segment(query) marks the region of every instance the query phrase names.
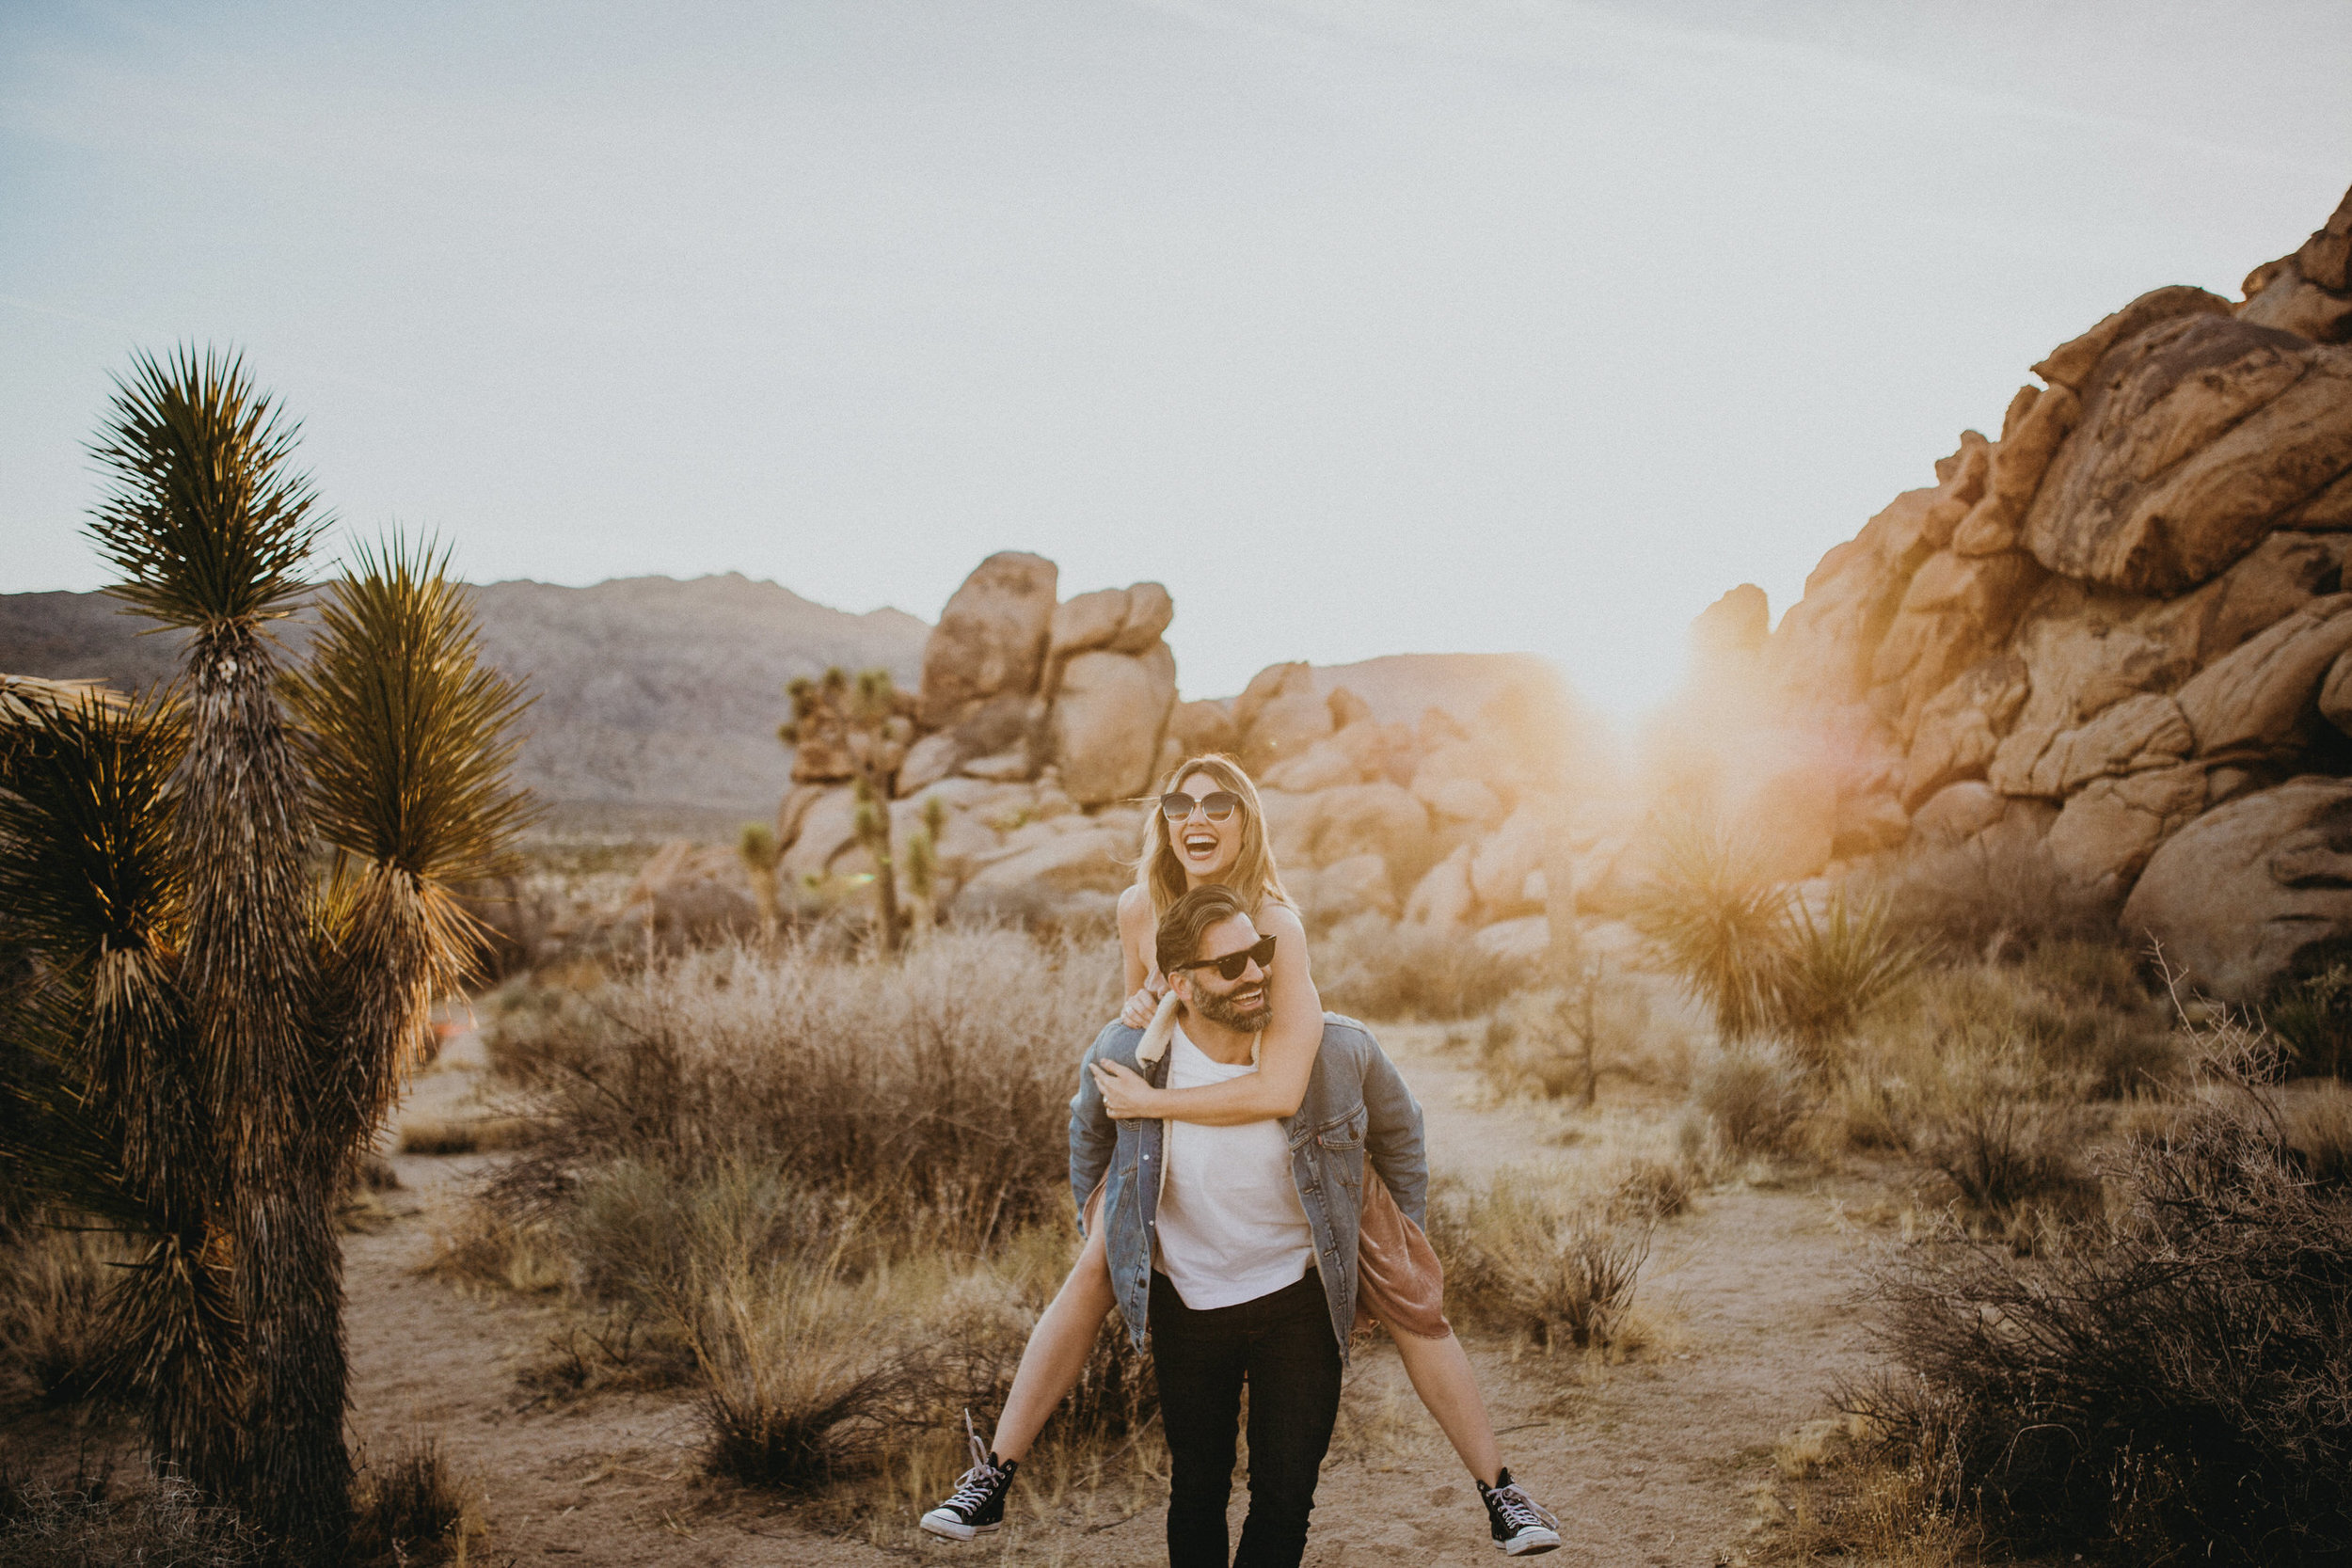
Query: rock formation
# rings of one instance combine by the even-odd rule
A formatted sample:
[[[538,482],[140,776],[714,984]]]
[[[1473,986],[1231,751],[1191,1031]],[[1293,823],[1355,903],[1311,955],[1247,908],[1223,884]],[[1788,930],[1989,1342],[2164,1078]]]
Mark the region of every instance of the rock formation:
[[[2040,854],[2076,883],[2114,900],[2127,935],[2155,934],[2214,995],[2248,1001],[2352,942],[2352,875],[2336,849],[2352,762],[2352,594],[2342,592],[2352,517],[2352,193],[2297,252],[2254,270],[2236,303],[2188,286],[2155,289],[2051,353],[2008,407],[1997,441],[1966,431],[1930,487],[1905,493],[1822,560],[1777,629],[1755,642],[1759,598],[1710,612],[1698,639],[1716,649],[1713,684],[1769,698],[1771,722],[1742,727],[1800,760],[1781,812],[1807,808],[1829,827],[1783,869],[1799,876],[1885,847]]]
[[[945,808],[936,858],[941,897],[1056,902],[1105,897],[1126,884],[1142,846],[1142,800],[1182,756],[1216,750],[1241,756],[1262,784],[1270,833],[1294,894],[1320,918],[1411,918],[1469,928],[1516,919],[1520,947],[1545,909],[1544,859],[1573,739],[1565,689],[1540,662],[1491,657],[1375,660],[1363,667],[1365,683],[1391,715],[1413,700],[1442,695],[1465,711],[1425,704],[1413,718],[1383,718],[1371,700],[1304,663],[1273,665],[1232,700],[1179,702],[1175,659],[1163,639],[1175,607],[1161,584],[1098,590],[1055,603],[1057,568],[1034,555],[1006,553],[986,560],[951,599],[923,653],[924,688],[906,708],[915,722],[891,807],[898,834],[912,832],[930,800]],[[854,832],[855,806],[842,768],[804,756],[777,815],[782,874],[792,884],[847,886],[873,868]],[[1453,879],[1460,895],[1438,898]]]

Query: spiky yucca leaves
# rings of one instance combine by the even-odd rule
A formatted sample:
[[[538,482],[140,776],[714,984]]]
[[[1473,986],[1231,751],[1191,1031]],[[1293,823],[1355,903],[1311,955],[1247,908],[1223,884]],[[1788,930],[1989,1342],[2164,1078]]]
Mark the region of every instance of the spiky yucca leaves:
[[[1637,927],[1660,945],[1688,989],[1713,1011],[1719,1035],[1727,1041],[1754,1035],[1772,1022],[1773,973],[1783,955],[1788,928],[1788,890],[1762,875],[1751,854],[1729,832],[1714,824],[1692,821],[1668,827],[1658,842],[1653,873],[1632,919]]]
[[[315,820],[339,860],[325,900],[327,964],[341,1045],[328,1053],[330,1117],[312,1124],[327,1132],[335,1158],[349,1158],[388,1110],[403,1073],[424,1051],[430,997],[456,985],[482,949],[485,933],[454,896],[456,885],[510,872],[510,842],[535,815],[527,793],[509,783],[508,770],[520,741],[512,727],[529,703],[518,684],[481,661],[478,626],[462,586],[446,576],[447,556],[392,542],[358,552],[358,570],[333,585],[321,608],[322,629],[307,664],[283,688],[311,783]]]
[[[183,890],[171,837],[171,783],[185,739],[171,711],[95,695],[29,710],[0,732],[0,908],[10,936],[45,959],[11,996],[10,1115],[0,1122],[0,1142],[39,1202],[112,1225],[143,1240],[143,1249],[108,1292],[116,1361],[106,1369],[108,1384],[145,1396],[156,1459],[215,1493],[234,1483],[241,1460],[243,1371],[215,1165],[208,1085],[177,978],[172,940]]]
[[[336,1239],[297,1166],[315,1089],[310,1035],[319,997],[308,917],[310,823],[300,770],[275,694],[278,660],[262,627],[301,590],[300,568],[326,520],[291,461],[294,436],[232,357],[181,350],[167,363],[143,356],[119,389],[95,454],[114,481],[91,531],[123,578],[111,591],[147,616],[193,629],[183,666],[189,743],[178,794],[176,829],[185,875],[186,930],[180,977],[223,1148],[233,1243],[230,1259],[251,1379],[250,1461],[242,1487],[254,1516],[274,1538],[331,1544],[342,1537],[350,1470],[341,1439],[341,1378],[331,1384],[333,1443],[318,1449],[322,1367],[313,1365],[321,1268],[332,1271]]]
[[[90,531],[122,580],[113,592],[140,611],[165,623],[203,631],[225,625],[251,625],[281,613],[304,586],[299,571],[328,519],[317,513],[309,479],[291,468],[297,428],[280,420],[270,397],[256,391],[238,356],[183,347],[163,361],[144,353],[135,356],[130,378],[118,380],[107,429],[91,452],[116,482],[95,515]]]

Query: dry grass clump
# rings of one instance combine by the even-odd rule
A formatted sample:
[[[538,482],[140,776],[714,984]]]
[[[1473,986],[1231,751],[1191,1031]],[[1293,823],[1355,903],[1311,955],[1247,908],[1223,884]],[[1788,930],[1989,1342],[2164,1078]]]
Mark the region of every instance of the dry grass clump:
[[[2112,942],[2117,911],[2113,896],[2088,890],[2059,870],[2042,845],[2021,838],[1987,846],[1980,841],[1944,851],[1908,854],[1877,884],[1893,927],[1952,959],[1974,958],[1994,959],[2055,943]]]
[[[2282,1047],[2282,1068],[2290,1076],[2352,1077],[2352,965],[2339,961],[2284,987],[2264,1010],[2264,1022]]]
[[[1891,1256],[1878,1275],[1886,1341],[1903,1374],[1843,1392],[1840,1403],[1882,1433],[1883,1456],[1899,1466],[1935,1460],[1935,1506],[1971,1518],[1992,1541],[2011,1551],[2085,1550],[2136,1561],[2343,1562],[2352,1556],[2352,1195],[2305,1179],[2285,1139],[2279,1101],[2260,1085],[2259,1042],[2242,1023],[2227,1020],[2201,1032],[2212,1094],[2176,1118],[2169,1135],[2134,1140],[2113,1172],[2118,1211],[2031,1259],[1950,1240]]]
[[[389,1560],[401,1564],[465,1557],[467,1544],[485,1529],[479,1489],[459,1478],[430,1436],[406,1439],[384,1455],[363,1454],[354,1484],[351,1558],[360,1561]]]
[[[123,1252],[109,1235],[88,1229],[41,1227],[27,1228],[0,1246],[0,1367],[18,1375],[34,1402],[50,1408],[70,1405],[99,1396],[113,1339],[108,1330],[105,1297]]]
[[[1789,1157],[1804,1147],[1813,1102],[1812,1075],[1791,1053],[1773,1041],[1744,1039],[1701,1052],[1693,1069],[1690,1100],[1717,1150],[1740,1158]]]
[[[0,1560],[14,1568],[246,1568],[277,1560],[231,1510],[202,1505],[192,1487],[170,1477],[129,1488],[118,1487],[110,1473],[83,1473],[60,1483],[0,1473]]]
[[[1317,936],[1312,953],[1316,987],[1327,1008],[1366,1019],[1453,1021],[1478,1016],[1540,978],[1541,965],[1481,949],[1469,931],[1457,927],[1391,922],[1373,914],[1341,923]]]
[[[495,1116],[444,1117],[412,1117],[403,1118],[400,1125],[400,1148],[403,1153],[424,1155],[453,1155],[513,1148],[527,1145],[536,1133],[536,1126],[530,1118]]]
[[[1066,1179],[1065,1127],[1075,1057],[1117,1009],[1117,966],[1108,954],[1006,930],[940,931],[898,964],[844,961],[795,943],[769,953],[740,947],[692,953],[604,985],[583,999],[592,1015],[508,1048],[512,1072],[537,1101],[543,1137],[507,1168],[499,1191],[512,1207],[562,1202],[585,1171],[628,1159],[689,1177],[733,1158],[755,1163],[798,1188],[866,1201],[863,1222],[875,1234],[915,1236],[970,1252],[1062,1208]]]
[[[487,1283],[556,1284],[565,1311],[527,1381],[546,1392],[684,1384],[695,1389],[715,1472],[815,1497],[819,1512],[860,1517],[912,1502],[898,1488],[953,1476],[952,1438],[963,1407],[997,1408],[1035,1320],[1070,1263],[1065,1125],[1076,1058],[1118,1006],[1108,954],[1012,929],[948,928],[888,965],[800,943],[691,953],[556,1002],[502,1008],[499,1058],[534,1107],[541,1135],[504,1169],[471,1225],[446,1243],[438,1268]],[[1072,1403],[1048,1429],[1041,1454],[1132,1436],[1154,1413],[1148,1377],[1113,1325]]]
[[[1548,1350],[1570,1346],[1604,1353],[1630,1348],[1629,1330],[1634,1295],[1657,1220],[1655,1213],[1631,1212],[1613,1195],[1579,1192],[1545,1172],[1512,1167],[1497,1173],[1483,1189],[1442,1191],[1432,1201],[1430,1235],[1446,1271],[1448,1310],[1523,1337]]]

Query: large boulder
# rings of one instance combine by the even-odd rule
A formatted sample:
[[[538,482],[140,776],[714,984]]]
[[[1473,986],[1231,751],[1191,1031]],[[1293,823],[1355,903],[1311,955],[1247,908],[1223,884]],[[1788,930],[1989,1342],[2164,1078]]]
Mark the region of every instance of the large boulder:
[[[992,555],[980,563],[948,601],[924,647],[920,721],[926,729],[943,729],[959,721],[988,699],[1006,692],[1025,697],[1038,689],[1057,605],[1057,569],[1054,562],[1033,554],[1009,551]]]
[[[2088,384],[2080,425],[2055,460],[2026,518],[2025,538],[2035,558],[2055,573],[2128,592],[2175,594],[2211,579],[2352,467],[2352,349],[2318,345],[2297,335],[2217,315],[2196,314],[2169,320],[2110,348]]]
[[[2154,940],[2196,989],[2232,1005],[2260,1002],[2280,982],[2317,966],[2352,944],[2352,780],[2307,775],[2221,805],[2177,832],[2150,860],[2122,911],[2124,931]]]
[[[757,912],[741,860],[733,850],[675,840],[663,845],[642,869],[622,901],[622,910],[650,923],[657,939],[669,943],[708,942],[724,936],[745,934],[757,927]]]
[[[1387,863],[1380,855],[1367,853],[1343,859],[1320,869],[1303,868],[1289,877],[1290,889],[1309,911],[1333,923],[1370,911],[1393,920],[1400,912],[1400,904]]]
[[[1168,724],[1168,736],[1178,743],[1183,756],[1196,756],[1208,753],[1233,753],[1239,750],[1239,732],[1234,723],[1229,702],[1199,700],[1177,703],[1171,712]]]
[[[2352,594],[2338,594],[2314,600],[2199,673],[2180,689],[2177,703],[2194,735],[2197,754],[2213,759],[2283,755],[2302,749],[2311,738],[2321,687],[2337,659],[2352,647]]]
[[[1323,867],[1357,855],[1377,854],[1406,876],[1414,876],[1429,862],[1429,824],[1426,811],[1409,791],[1386,781],[1333,787],[1311,797],[1315,803],[1312,832],[1307,852],[1311,863]]]
[[[823,878],[833,871],[836,858],[856,846],[854,790],[844,784],[805,796],[797,790],[786,802],[798,816],[787,833],[780,816],[779,842],[787,846],[780,862],[780,874],[788,885],[806,878]]]
[[[1120,653],[1142,654],[1158,641],[1173,618],[1173,601],[1163,584],[1146,581],[1124,589],[1106,589],[1078,595],[1059,605],[1051,616],[1048,647],[1049,657],[1057,660],[1080,652],[1102,648]]]
[[[2178,765],[2193,750],[2194,738],[2189,721],[2172,697],[2145,693],[2109,706],[2090,723],[2057,733],[2043,728],[2022,728],[2001,742],[1988,773],[1991,784],[2005,794],[2058,800],[2071,796],[2095,779],[2116,777]]]
[[[1056,832],[1042,821],[1028,826],[1046,830],[1031,844],[979,868],[965,885],[967,890],[1008,891],[1037,888],[1062,895],[1083,892],[1117,893],[1134,879],[1130,863],[1136,849],[1132,835],[1122,828],[1092,825],[1078,831]]]
[[[1529,883],[1545,866],[1549,820],[1553,814],[1548,805],[1524,805],[1475,846],[1470,868],[1472,888],[1482,909],[1490,916],[1520,915],[1543,905],[1541,891],[1531,894]]]
[[[2053,863],[2079,885],[2111,895],[2128,886],[2163,842],[2193,820],[2206,804],[2206,773],[2202,767],[2185,766],[2096,779],[2067,800],[2047,832],[2046,842]]]
[[[1165,643],[1154,641],[1143,654],[1132,656],[1101,649],[1073,655],[1062,669],[1049,721],[1050,749],[1060,769],[1062,788],[1083,806],[1136,797],[1151,789],[1168,715],[1176,698],[1176,662]]]
[[[1420,879],[1406,902],[1404,918],[1412,924],[1439,927],[1458,927],[1468,924],[1476,907],[1476,896],[1469,877],[1473,849],[1465,844],[1430,868]]]
[[[2012,655],[2001,655],[1965,670],[1925,705],[1907,761],[1902,803],[1911,810],[1954,782],[1982,777],[2031,689],[2029,667]]]
[[[1947,550],[1932,555],[1912,578],[1891,624],[1871,658],[1872,704],[1900,739],[1908,742],[1915,735],[1928,703],[1960,673],[2001,650],[2044,573],[2032,558],[2018,551],[1965,558]]]

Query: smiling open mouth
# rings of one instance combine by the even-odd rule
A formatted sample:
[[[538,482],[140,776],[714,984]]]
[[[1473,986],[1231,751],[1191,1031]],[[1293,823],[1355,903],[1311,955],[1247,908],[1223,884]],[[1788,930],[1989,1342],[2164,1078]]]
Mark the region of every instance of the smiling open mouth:
[[[1217,847],[1216,838],[1212,835],[1196,834],[1187,836],[1184,842],[1184,852],[1189,856],[1206,858],[1214,854]]]

